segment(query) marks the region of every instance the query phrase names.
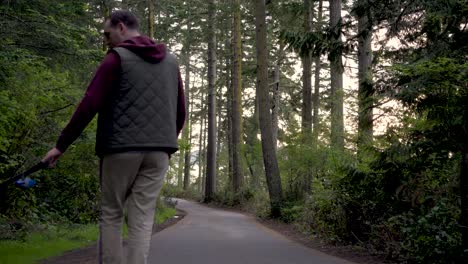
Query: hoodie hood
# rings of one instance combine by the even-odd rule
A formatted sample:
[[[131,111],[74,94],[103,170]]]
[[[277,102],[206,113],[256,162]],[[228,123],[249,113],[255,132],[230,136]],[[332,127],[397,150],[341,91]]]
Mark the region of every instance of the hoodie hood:
[[[166,46],[161,43],[156,43],[151,39],[145,36],[138,36],[129,39],[118,45],[118,47],[122,47],[127,49],[131,51],[139,56],[146,61],[153,63],[158,63],[164,59],[166,55]]]

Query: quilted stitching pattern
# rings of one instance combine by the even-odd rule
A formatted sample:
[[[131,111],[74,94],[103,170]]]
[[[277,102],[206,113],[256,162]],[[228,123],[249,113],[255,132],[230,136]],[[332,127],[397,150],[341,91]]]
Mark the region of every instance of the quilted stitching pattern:
[[[123,48],[115,48],[121,58],[121,65],[122,71],[120,87],[111,100],[110,107],[103,114],[98,126],[98,139],[100,140],[98,148],[102,148],[105,153],[107,149],[132,147],[172,147],[177,148],[176,122],[177,100],[178,70],[177,62],[172,55],[168,55],[161,63],[153,64],[145,61],[133,53]]]

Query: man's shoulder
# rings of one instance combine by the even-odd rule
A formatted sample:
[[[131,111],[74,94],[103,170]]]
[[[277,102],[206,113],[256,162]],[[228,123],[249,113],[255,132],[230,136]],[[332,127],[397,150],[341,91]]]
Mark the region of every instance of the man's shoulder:
[[[106,55],[101,62],[100,67],[101,68],[112,69],[116,67],[120,66],[121,60],[119,55],[117,52],[109,50]]]
[[[177,64],[177,57],[173,54],[171,52],[167,52],[165,58],[165,60],[169,60],[167,61],[175,63]]]
[[[110,49],[108,53],[112,53],[119,56],[123,56],[129,54],[134,54],[133,52],[128,49],[124,47],[115,47],[111,49]]]

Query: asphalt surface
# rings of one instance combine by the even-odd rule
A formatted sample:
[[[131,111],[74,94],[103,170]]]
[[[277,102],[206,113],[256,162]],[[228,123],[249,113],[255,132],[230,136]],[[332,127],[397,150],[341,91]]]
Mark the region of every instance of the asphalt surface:
[[[353,264],[351,262],[308,248],[287,238],[276,232],[256,222],[254,218],[238,213],[217,209],[210,208],[196,203],[183,200],[178,200],[177,208],[186,211],[187,215],[176,224],[158,233],[153,236],[149,259],[149,263],[154,264],[246,264]]]

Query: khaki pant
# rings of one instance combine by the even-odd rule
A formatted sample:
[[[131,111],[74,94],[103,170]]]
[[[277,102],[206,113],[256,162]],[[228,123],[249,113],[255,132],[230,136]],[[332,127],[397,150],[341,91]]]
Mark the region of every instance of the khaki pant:
[[[99,246],[99,263],[110,264],[146,264],[148,255],[154,219],[156,200],[160,192],[169,163],[168,153],[159,151],[145,152],[132,151],[107,155],[101,160],[101,212]],[[124,215],[124,206],[126,202],[128,213],[128,251],[127,262],[124,261],[122,245],[122,227]]]

